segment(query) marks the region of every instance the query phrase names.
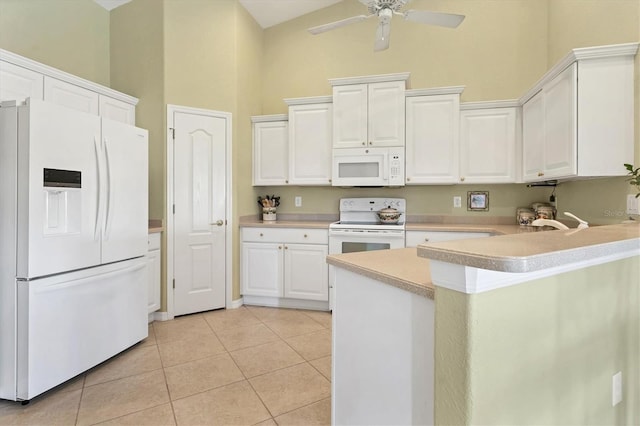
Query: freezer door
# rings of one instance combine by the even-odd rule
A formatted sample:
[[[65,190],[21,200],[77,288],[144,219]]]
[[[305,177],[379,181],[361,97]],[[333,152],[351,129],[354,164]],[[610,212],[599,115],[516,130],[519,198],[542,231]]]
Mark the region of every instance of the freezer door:
[[[17,388],[17,399],[28,400],[68,380],[124,350],[146,337],[148,333],[146,288],[147,282],[146,258],[131,260],[30,281],[18,282],[18,305]]]
[[[106,173],[104,196],[104,209],[105,215],[103,229],[102,264],[145,255],[147,250],[148,222],[148,135],[147,131],[127,124],[102,118],[102,143],[104,154]]]
[[[98,207],[98,151],[100,131],[100,118],[53,104],[31,99],[27,105],[18,107],[18,203],[17,207],[18,227],[18,278],[33,278],[96,265],[100,263],[100,241]]]

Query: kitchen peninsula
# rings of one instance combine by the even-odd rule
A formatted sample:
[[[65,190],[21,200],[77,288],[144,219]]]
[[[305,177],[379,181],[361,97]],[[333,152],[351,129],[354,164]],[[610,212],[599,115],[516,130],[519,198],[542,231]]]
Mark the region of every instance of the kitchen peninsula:
[[[475,424],[570,423],[635,424],[640,418],[640,392],[638,360],[640,356],[640,224],[633,223],[578,229],[509,234],[486,238],[422,244],[418,248],[328,256],[327,262],[336,267],[333,340],[333,422],[337,424],[355,423],[398,424]],[[621,371],[623,400],[612,407],[612,377]]]

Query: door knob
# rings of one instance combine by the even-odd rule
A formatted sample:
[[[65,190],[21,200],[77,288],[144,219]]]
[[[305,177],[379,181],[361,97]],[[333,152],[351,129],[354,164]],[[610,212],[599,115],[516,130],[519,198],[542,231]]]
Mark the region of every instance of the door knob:
[[[223,220],[218,220],[214,223],[211,223],[211,225],[223,226],[224,222]]]

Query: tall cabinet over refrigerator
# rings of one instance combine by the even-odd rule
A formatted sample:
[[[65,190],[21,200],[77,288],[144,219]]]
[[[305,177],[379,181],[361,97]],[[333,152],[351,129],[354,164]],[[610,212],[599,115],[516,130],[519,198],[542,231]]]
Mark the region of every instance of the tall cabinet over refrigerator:
[[[147,244],[148,204],[148,135],[146,130],[31,98],[23,106],[7,102],[0,106],[0,290],[0,399],[28,400],[85,371],[145,338],[147,334],[145,253]]]

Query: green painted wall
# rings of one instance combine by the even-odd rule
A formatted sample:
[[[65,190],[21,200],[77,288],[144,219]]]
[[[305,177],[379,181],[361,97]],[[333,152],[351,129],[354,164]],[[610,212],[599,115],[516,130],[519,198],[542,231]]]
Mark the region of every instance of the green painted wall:
[[[436,289],[436,321],[435,424],[534,424],[557,425],[583,424],[620,425],[640,423],[640,367],[638,363],[640,354],[640,257],[636,257],[566,273],[476,295],[468,295],[440,288]],[[623,401],[614,408],[611,403],[612,376],[619,371],[623,373]]]
[[[110,82],[109,47],[109,12],[91,0],[0,0],[0,48],[7,50],[100,84],[108,86]]]

